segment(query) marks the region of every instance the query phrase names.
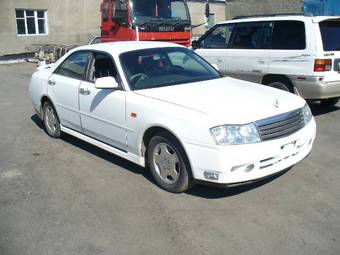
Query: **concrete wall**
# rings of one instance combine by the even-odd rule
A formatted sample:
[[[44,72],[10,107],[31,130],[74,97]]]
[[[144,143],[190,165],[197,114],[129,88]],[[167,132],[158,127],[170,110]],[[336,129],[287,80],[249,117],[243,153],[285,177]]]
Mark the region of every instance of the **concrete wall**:
[[[236,16],[253,15],[259,14],[278,13],[299,13],[303,12],[303,8],[304,2],[303,0],[226,0],[226,20],[231,19]]]
[[[25,52],[25,48],[33,44],[46,44],[50,43],[61,44],[83,44],[88,43],[92,35],[100,35],[100,0],[0,0],[0,55],[20,53]],[[47,35],[27,36],[16,36],[16,27],[15,8],[30,9],[47,9],[48,21],[48,29],[49,33]]]
[[[187,0],[192,21],[192,25],[196,25],[201,24],[205,22],[205,2],[204,0],[198,1],[193,1]],[[218,23],[225,20],[225,2],[221,1],[210,1],[210,13],[214,13],[215,15],[215,22]],[[207,27],[203,25],[192,30],[194,38],[203,34],[207,31]]]

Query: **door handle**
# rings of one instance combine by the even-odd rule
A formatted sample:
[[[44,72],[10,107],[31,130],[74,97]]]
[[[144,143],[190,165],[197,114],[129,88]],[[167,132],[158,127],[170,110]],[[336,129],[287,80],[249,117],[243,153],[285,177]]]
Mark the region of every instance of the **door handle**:
[[[80,88],[79,91],[80,94],[85,95],[89,95],[90,94],[90,90],[82,88]]]
[[[219,63],[223,62],[223,59],[219,58],[217,58],[217,62]]]
[[[49,81],[48,79],[48,84],[52,86],[56,85],[56,84],[55,80],[51,79]]]

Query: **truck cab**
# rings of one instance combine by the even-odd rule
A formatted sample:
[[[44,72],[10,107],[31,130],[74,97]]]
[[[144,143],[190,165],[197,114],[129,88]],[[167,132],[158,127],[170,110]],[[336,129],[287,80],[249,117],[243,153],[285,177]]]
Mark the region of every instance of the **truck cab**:
[[[101,32],[102,42],[125,41],[132,41],[136,40],[145,41],[164,41],[177,43],[186,46],[190,46],[191,30],[191,22],[190,15],[187,4],[185,0],[103,0],[101,7],[102,19]]]

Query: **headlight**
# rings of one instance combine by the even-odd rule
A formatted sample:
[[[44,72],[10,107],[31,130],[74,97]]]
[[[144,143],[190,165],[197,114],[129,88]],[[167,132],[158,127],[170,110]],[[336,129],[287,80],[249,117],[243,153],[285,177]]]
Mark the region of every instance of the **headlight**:
[[[235,145],[255,143],[260,142],[260,138],[256,127],[255,124],[251,123],[250,124],[242,125],[227,125],[215,127],[210,129],[210,131],[217,144],[222,145]]]
[[[311,111],[308,105],[309,104],[305,104],[305,105],[302,109],[303,118],[304,120],[304,124],[307,125],[310,121],[312,119],[312,115],[313,116]]]

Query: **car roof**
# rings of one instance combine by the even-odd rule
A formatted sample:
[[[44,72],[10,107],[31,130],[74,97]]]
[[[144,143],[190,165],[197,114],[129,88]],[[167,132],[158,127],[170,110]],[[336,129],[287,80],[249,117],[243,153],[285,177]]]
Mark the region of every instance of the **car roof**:
[[[302,15],[287,14],[289,15],[268,15],[260,16],[238,17],[234,19],[221,22],[220,24],[236,23],[249,22],[269,21],[290,20],[295,20],[300,21],[311,20],[314,22],[320,22],[329,19],[340,19],[340,16],[311,16],[300,14]]]
[[[185,48],[185,47],[178,44],[165,42],[147,41],[122,41],[120,42],[116,42],[104,43],[89,45],[82,46],[75,49],[73,50],[91,50],[104,51],[109,53],[114,56],[118,56],[122,53],[137,50],[154,48],[175,47],[181,47]]]

